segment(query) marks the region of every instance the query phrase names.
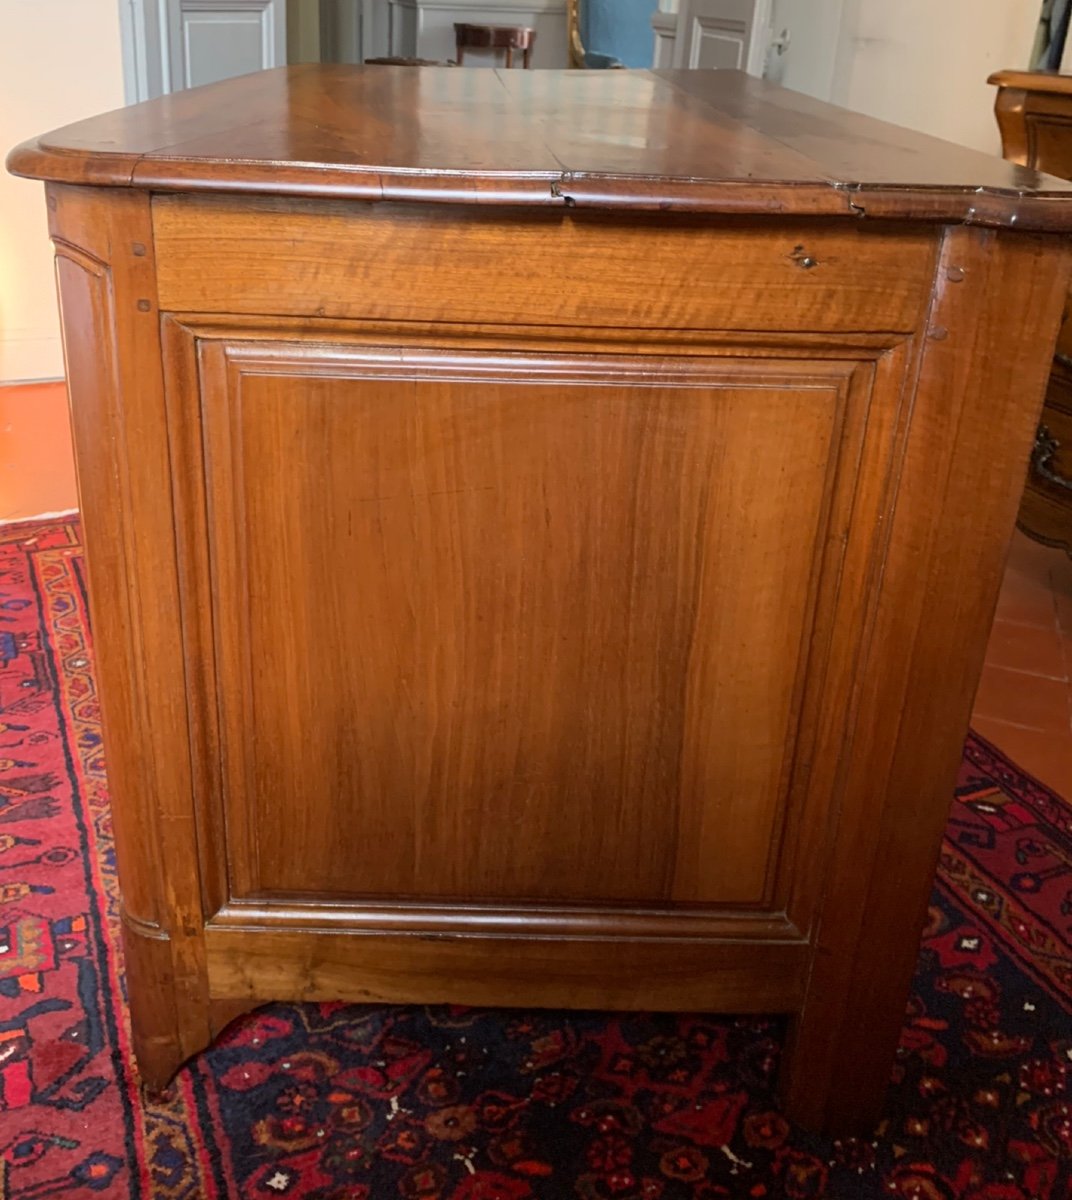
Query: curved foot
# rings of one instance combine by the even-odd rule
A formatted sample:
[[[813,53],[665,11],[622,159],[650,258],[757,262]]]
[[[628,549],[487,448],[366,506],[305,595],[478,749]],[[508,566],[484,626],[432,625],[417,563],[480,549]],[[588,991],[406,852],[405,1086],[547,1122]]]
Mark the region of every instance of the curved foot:
[[[177,1094],[177,1090],[173,1082],[161,1089],[151,1087],[142,1079],[139,1083],[139,1092],[144,1106],[149,1107],[167,1106],[174,1100]]]

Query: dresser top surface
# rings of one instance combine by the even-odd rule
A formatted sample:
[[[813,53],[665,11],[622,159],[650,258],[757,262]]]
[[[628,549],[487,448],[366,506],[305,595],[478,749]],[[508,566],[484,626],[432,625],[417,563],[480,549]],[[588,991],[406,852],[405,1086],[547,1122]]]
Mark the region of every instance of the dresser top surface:
[[[1068,96],[1072,96],[1072,74],[1065,74],[1055,71],[1004,69],[992,74],[988,80],[989,84],[1002,88],[1020,89],[1031,92],[1041,92]]]
[[[363,199],[795,216],[841,216],[973,223],[1007,228],[1072,230],[1072,184],[791,92],[735,71],[554,71],[301,65],[253,74],[121,109],[41,136],[13,150],[7,164],[16,173],[57,182],[176,191],[205,191]]]

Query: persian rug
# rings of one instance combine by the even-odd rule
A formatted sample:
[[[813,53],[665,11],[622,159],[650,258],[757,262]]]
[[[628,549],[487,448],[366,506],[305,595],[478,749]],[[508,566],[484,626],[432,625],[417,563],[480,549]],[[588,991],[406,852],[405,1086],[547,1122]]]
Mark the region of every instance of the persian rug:
[[[235,1022],[215,1046],[185,1067],[161,1103],[143,1104],[132,1069],[116,923],[116,885],[78,526],[70,521],[0,527],[0,1195],[9,1200],[64,1198],[367,1200],[710,1200],[902,1197],[923,1200],[1068,1200],[1072,1180],[1072,809],[976,736],[967,743],[883,1124],[873,1139],[836,1141],[810,1136],[786,1123],[772,1095],[781,1031],[777,1020],[342,1005],[271,1005]]]

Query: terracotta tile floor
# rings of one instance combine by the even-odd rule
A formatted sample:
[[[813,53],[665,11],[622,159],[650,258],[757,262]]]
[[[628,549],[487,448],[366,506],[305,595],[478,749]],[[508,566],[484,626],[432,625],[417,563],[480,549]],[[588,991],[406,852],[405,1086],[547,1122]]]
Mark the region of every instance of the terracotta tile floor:
[[[1014,537],[972,720],[973,727],[1024,768],[1064,796],[1072,798],[1072,561],[1061,551],[1045,548],[1017,532]]]
[[[0,386],[0,521],[17,520],[45,513],[67,511],[78,506],[69,430],[65,383],[59,382]]]
[[[1005,580],[972,722],[974,727],[1020,765],[1065,796],[1072,796],[1072,563],[1062,552],[1042,547],[1017,532],[1013,540]],[[66,408],[65,386],[61,383],[0,386],[0,520],[10,520],[73,509],[77,503]]]

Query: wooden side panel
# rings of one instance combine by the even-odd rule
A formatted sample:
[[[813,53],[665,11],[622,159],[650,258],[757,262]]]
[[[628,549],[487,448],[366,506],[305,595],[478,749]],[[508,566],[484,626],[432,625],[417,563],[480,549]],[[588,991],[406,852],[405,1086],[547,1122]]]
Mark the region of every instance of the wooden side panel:
[[[155,231],[160,248],[161,306],[175,312],[315,315],[323,317],[682,330],[910,331],[918,325],[929,295],[935,240],[930,230],[863,229],[852,223],[771,222],[724,219],[716,224],[679,216],[673,220],[511,212],[463,208],[159,197],[154,200]]]
[[[220,331],[200,344],[200,396],[176,392],[172,408],[203,411],[208,525],[231,897],[355,896],[483,901],[685,903],[769,907],[816,601],[813,580],[825,539],[854,366],[677,359],[466,354],[379,347],[348,349],[285,340],[236,343]]]
[[[57,187],[49,189],[50,222],[56,244],[65,348],[88,566],[95,655],[105,729],[114,832],[123,890],[124,933],[136,1053],[143,1079],[155,1087],[164,1084],[184,1057],[206,1043],[209,1028],[200,930],[201,910],[195,832],[191,802],[186,700],[157,309],[148,197],[133,193]]]
[[[845,713],[827,727],[820,741],[844,743],[841,812],[826,880],[823,916],[805,1004],[791,1038],[784,1092],[794,1114],[808,1124],[841,1130],[870,1128],[876,1120],[904,1016],[905,982],[911,978],[940,841],[998,592],[1006,551],[1068,280],[1069,250],[1054,241],[956,227],[947,231],[914,396],[906,411],[886,554],[873,590],[870,636]],[[845,1063],[852,1063],[852,1087],[842,1078]]]

